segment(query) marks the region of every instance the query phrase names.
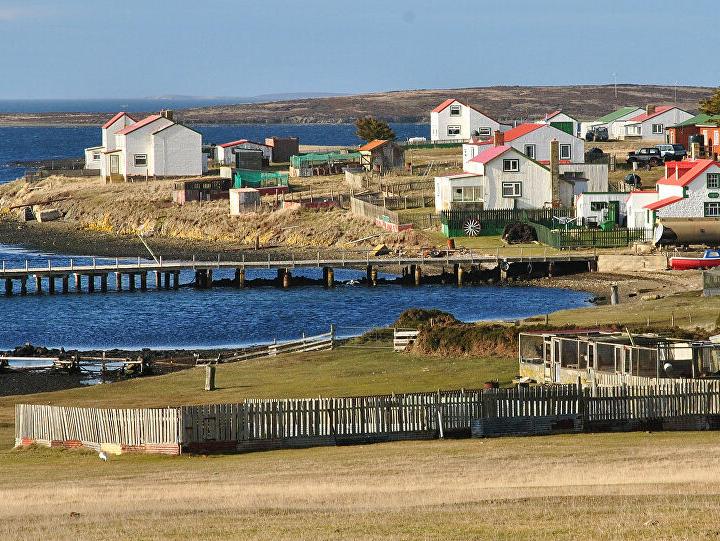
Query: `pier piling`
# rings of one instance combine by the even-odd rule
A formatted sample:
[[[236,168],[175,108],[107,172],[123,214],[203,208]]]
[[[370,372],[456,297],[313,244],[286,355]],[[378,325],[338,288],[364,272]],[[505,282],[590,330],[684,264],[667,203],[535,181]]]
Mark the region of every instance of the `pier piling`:
[[[8,278],[6,278],[5,283],[5,295],[10,297],[13,293],[13,283],[12,279]]]
[[[178,290],[179,288],[180,276],[180,272],[178,271],[174,271],[172,275],[173,280],[172,285],[173,290]]]
[[[289,288],[291,284],[291,273],[289,269],[284,269],[284,271],[282,283],[283,288]]]
[[[55,293],[55,276],[50,275],[49,277],[48,275],[48,293],[51,294],[51,295]]]
[[[91,274],[87,274],[87,280],[88,288],[87,286],[88,293],[94,293],[95,289],[95,275]]]
[[[80,273],[74,273],[74,289],[77,293],[81,292],[81,277]]]
[[[128,273],[128,288],[130,292],[134,292],[136,290],[135,273]]]
[[[101,274],[100,277],[100,288],[102,293],[107,293],[108,289],[108,285],[107,274]]]
[[[64,294],[68,294],[69,292],[69,275],[65,274],[61,276],[61,283],[62,293]],[[24,288],[24,283],[23,286]]]
[[[162,289],[162,276],[161,272],[156,270],[157,271],[154,271],[156,289],[158,290]],[[196,279],[197,277],[197,272],[196,274]]]
[[[122,291],[122,275],[119,271],[115,273],[115,278],[116,290],[118,291]]]
[[[422,277],[422,273],[420,265],[415,266],[414,281],[416,286],[417,286],[421,285]]]
[[[20,279],[21,286],[21,290],[20,292],[21,296],[23,296],[27,295],[27,276],[22,276]]]
[[[42,294],[42,277],[39,275],[35,275],[36,292],[37,296]]]
[[[234,282],[236,287],[239,288],[244,288],[245,286],[245,270],[241,268],[237,268],[235,271],[235,275]]]

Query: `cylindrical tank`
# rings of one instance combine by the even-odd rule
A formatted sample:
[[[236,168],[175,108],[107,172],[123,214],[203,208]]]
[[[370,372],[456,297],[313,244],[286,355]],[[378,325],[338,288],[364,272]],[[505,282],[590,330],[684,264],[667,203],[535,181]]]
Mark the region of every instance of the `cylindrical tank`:
[[[654,242],[656,246],[679,245],[695,245],[720,246],[720,218],[689,218],[681,219],[663,219],[656,228]]]

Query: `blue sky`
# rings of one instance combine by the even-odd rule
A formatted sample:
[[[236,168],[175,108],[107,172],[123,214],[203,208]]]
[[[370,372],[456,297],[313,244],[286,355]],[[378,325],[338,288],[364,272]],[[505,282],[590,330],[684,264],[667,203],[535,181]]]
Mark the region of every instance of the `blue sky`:
[[[718,72],[708,67],[706,55],[689,55],[692,44],[702,44],[708,33],[693,35],[693,30],[714,31],[707,14],[717,11],[717,0],[696,0],[692,5],[674,0],[600,0],[502,0],[446,1],[364,0],[360,2],[321,0],[167,0],[0,0],[0,98],[130,98],[173,94],[203,96],[249,96],[268,93],[303,92],[359,93],[382,90],[500,85],[556,85],[612,82],[614,73],[619,82],[718,85]]]

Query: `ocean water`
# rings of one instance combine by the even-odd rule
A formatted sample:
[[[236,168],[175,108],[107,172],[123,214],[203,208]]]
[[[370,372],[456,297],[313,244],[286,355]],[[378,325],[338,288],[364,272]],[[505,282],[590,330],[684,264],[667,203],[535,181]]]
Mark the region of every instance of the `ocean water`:
[[[34,160],[48,160],[66,158],[83,158],[84,148],[99,145],[101,141],[100,127],[55,127],[42,126],[38,127],[0,127],[0,184],[23,176],[25,167],[13,165],[14,162],[24,162]],[[243,138],[261,142],[268,136],[298,136],[301,144],[312,145],[356,145],[362,142],[356,137],[354,124],[247,124],[245,125],[193,125],[203,136],[203,143],[220,143]],[[400,140],[418,136],[429,137],[429,125],[396,123],[391,125]]]
[[[270,286],[241,289],[217,287],[207,290],[184,287],[177,291],[127,292],[92,293],[70,293],[66,295],[33,295],[31,279],[29,296],[0,296],[0,349],[7,350],[28,342],[40,346],[88,349],[193,348],[233,347],[294,338],[327,332],[332,322],[341,336],[357,335],[374,327],[391,324],[404,310],[413,307],[442,309],[465,321],[492,320],[513,320],[562,309],[588,305],[590,294],[578,291],[533,287],[474,286],[459,288],[447,285],[425,285],[418,287],[394,285],[366,286],[339,283],[336,288],[327,290],[317,285],[292,287],[286,290]],[[0,245],[0,258],[7,268],[30,267],[67,265],[69,256],[34,252],[13,246]],[[347,269],[336,269],[336,281],[343,282],[362,277],[364,272]],[[275,270],[247,271],[246,278],[274,278]],[[320,278],[322,269],[294,269],[293,275]],[[214,271],[213,279],[232,278],[232,271]],[[192,272],[181,274],[181,282],[188,285],[193,279]],[[89,257],[73,257],[76,263],[89,263]],[[108,261],[97,258],[98,264]],[[150,276],[148,286],[154,285]]]

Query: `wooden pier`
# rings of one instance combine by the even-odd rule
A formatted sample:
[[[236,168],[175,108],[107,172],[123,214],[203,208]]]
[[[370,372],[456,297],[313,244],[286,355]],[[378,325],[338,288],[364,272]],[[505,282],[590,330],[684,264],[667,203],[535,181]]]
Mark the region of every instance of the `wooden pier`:
[[[462,285],[471,271],[483,268],[496,269],[499,281],[522,277],[552,276],[556,273],[595,271],[597,266],[596,255],[513,256],[503,257],[499,255],[475,255],[471,253],[446,254],[440,257],[371,257],[368,252],[363,258],[356,253],[329,258],[312,258],[271,260],[270,256],[265,260],[246,260],[244,256],[239,260],[225,261],[202,261],[194,258],[188,261],[145,261],[122,262],[118,259],[112,264],[98,264],[95,258],[92,264],[76,265],[71,258],[68,266],[54,266],[50,260],[46,266],[31,266],[27,261],[24,267],[11,268],[3,262],[0,272],[0,281],[4,280],[5,295],[28,295],[28,280],[34,281],[34,291],[37,295],[78,292],[138,291],[179,289],[181,272],[194,272],[194,287],[202,289],[213,287],[213,271],[234,270],[233,286],[239,288],[246,286],[246,270],[277,269],[277,284],[288,289],[292,284],[292,268],[323,268],[323,286],[331,288],[334,284],[334,269],[341,268],[365,269],[367,285],[377,285],[379,269],[406,277],[416,285],[421,285],[426,274],[423,268],[452,269],[454,283]],[[115,280],[108,280],[112,274]]]

